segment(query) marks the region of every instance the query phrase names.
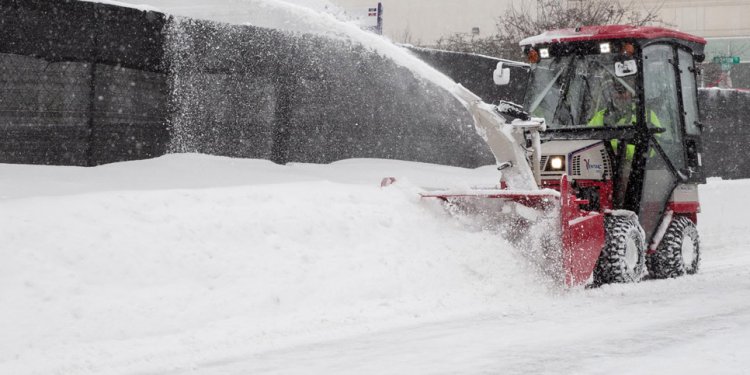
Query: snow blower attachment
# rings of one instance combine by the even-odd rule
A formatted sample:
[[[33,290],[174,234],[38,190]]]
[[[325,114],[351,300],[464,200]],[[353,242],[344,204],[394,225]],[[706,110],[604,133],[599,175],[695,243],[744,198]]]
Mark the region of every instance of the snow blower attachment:
[[[421,194],[425,198],[437,198],[453,205],[465,206],[476,206],[488,199],[496,201],[489,207],[497,207],[505,221],[510,223],[510,232],[516,233],[528,231],[532,225],[542,225],[551,237],[544,239],[548,244],[534,243],[538,247],[547,247],[538,256],[547,260],[541,267],[570,286],[587,282],[594,269],[599,252],[604,243],[603,213],[580,209],[580,205],[587,205],[589,201],[577,198],[572,192],[568,176],[561,174],[556,180],[556,190],[542,185],[542,151],[539,132],[545,129],[544,119],[525,116],[513,120],[506,110],[510,105],[495,106],[488,104],[459,84],[452,93],[463,102],[473,117],[477,132],[485,139],[496,159],[501,176],[500,185],[494,188],[478,189],[466,192],[437,191]],[[528,143],[533,148],[530,153],[524,148]],[[556,249],[546,245],[551,243],[562,248]],[[520,236],[521,241],[531,241],[528,237]],[[471,211],[478,212],[475,207]]]
[[[637,282],[648,273],[653,278],[674,277],[697,272],[700,260],[700,250],[696,227],[699,204],[696,185],[705,182],[701,160],[701,125],[698,120],[696,63],[703,60],[704,39],[664,28],[623,26],[596,26],[549,32],[523,40],[520,44],[529,57],[527,91],[522,110],[511,104],[490,105],[458,84],[453,92],[472,114],[477,132],[485,139],[496,159],[501,176],[499,184],[491,188],[466,191],[431,191],[421,195],[457,206],[497,201],[504,203],[497,209],[512,221],[527,223],[540,220],[554,223],[538,256],[557,258],[552,267],[568,285]],[[506,78],[494,82],[505,85],[509,72],[500,65],[495,75]],[[531,230],[529,225],[514,226],[515,233]]]

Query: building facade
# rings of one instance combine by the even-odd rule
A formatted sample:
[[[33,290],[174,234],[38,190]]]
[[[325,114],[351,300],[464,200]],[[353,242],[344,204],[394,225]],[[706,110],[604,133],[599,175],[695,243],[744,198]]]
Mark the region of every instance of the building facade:
[[[708,42],[706,50],[708,59],[719,56],[732,56],[739,57],[741,63],[750,62],[750,0],[642,0],[645,6],[657,6],[663,2],[660,12],[661,18],[667,23],[685,32],[706,38]]]

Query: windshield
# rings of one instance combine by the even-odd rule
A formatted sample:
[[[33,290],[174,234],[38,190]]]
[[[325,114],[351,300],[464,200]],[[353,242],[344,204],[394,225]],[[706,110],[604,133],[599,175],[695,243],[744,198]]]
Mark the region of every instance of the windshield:
[[[629,125],[635,122],[636,99],[635,90],[635,72],[625,77],[618,77],[615,73],[616,54],[597,54],[595,55],[573,55],[541,60],[538,64],[533,64],[529,89],[525,98],[525,107],[533,116],[545,118],[549,127],[554,128],[569,126],[614,126]]]

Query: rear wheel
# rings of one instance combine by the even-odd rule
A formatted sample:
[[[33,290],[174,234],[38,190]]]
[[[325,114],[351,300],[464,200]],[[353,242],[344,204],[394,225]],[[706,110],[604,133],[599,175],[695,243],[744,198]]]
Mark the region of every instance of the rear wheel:
[[[606,242],[598,260],[594,275],[594,283],[598,285],[610,283],[626,283],[639,281],[644,273],[645,265],[645,236],[634,214],[633,216],[609,216],[605,218]]]
[[[677,216],[672,221],[668,227],[655,253],[648,257],[648,268],[651,277],[661,279],[678,277],[687,274],[694,274],[698,271],[700,260],[700,242],[696,226],[693,221],[684,216]]]

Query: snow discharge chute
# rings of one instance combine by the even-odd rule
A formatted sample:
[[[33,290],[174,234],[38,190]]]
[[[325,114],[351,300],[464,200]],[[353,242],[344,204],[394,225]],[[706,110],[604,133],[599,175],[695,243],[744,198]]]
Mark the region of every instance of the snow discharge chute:
[[[479,97],[458,83],[451,91],[466,107],[472,115],[477,133],[485,140],[494,156],[502,175],[501,179],[510,189],[529,190],[538,190],[539,152],[539,130],[544,130],[544,123],[542,119],[526,121],[517,119],[509,124],[501,114],[498,107],[486,103]],[[525,142],[524,133],[530,133],[533,140],[535,150],[532,161],[536,174],[532,171],[527,160],[526,150],[522,146]]]

